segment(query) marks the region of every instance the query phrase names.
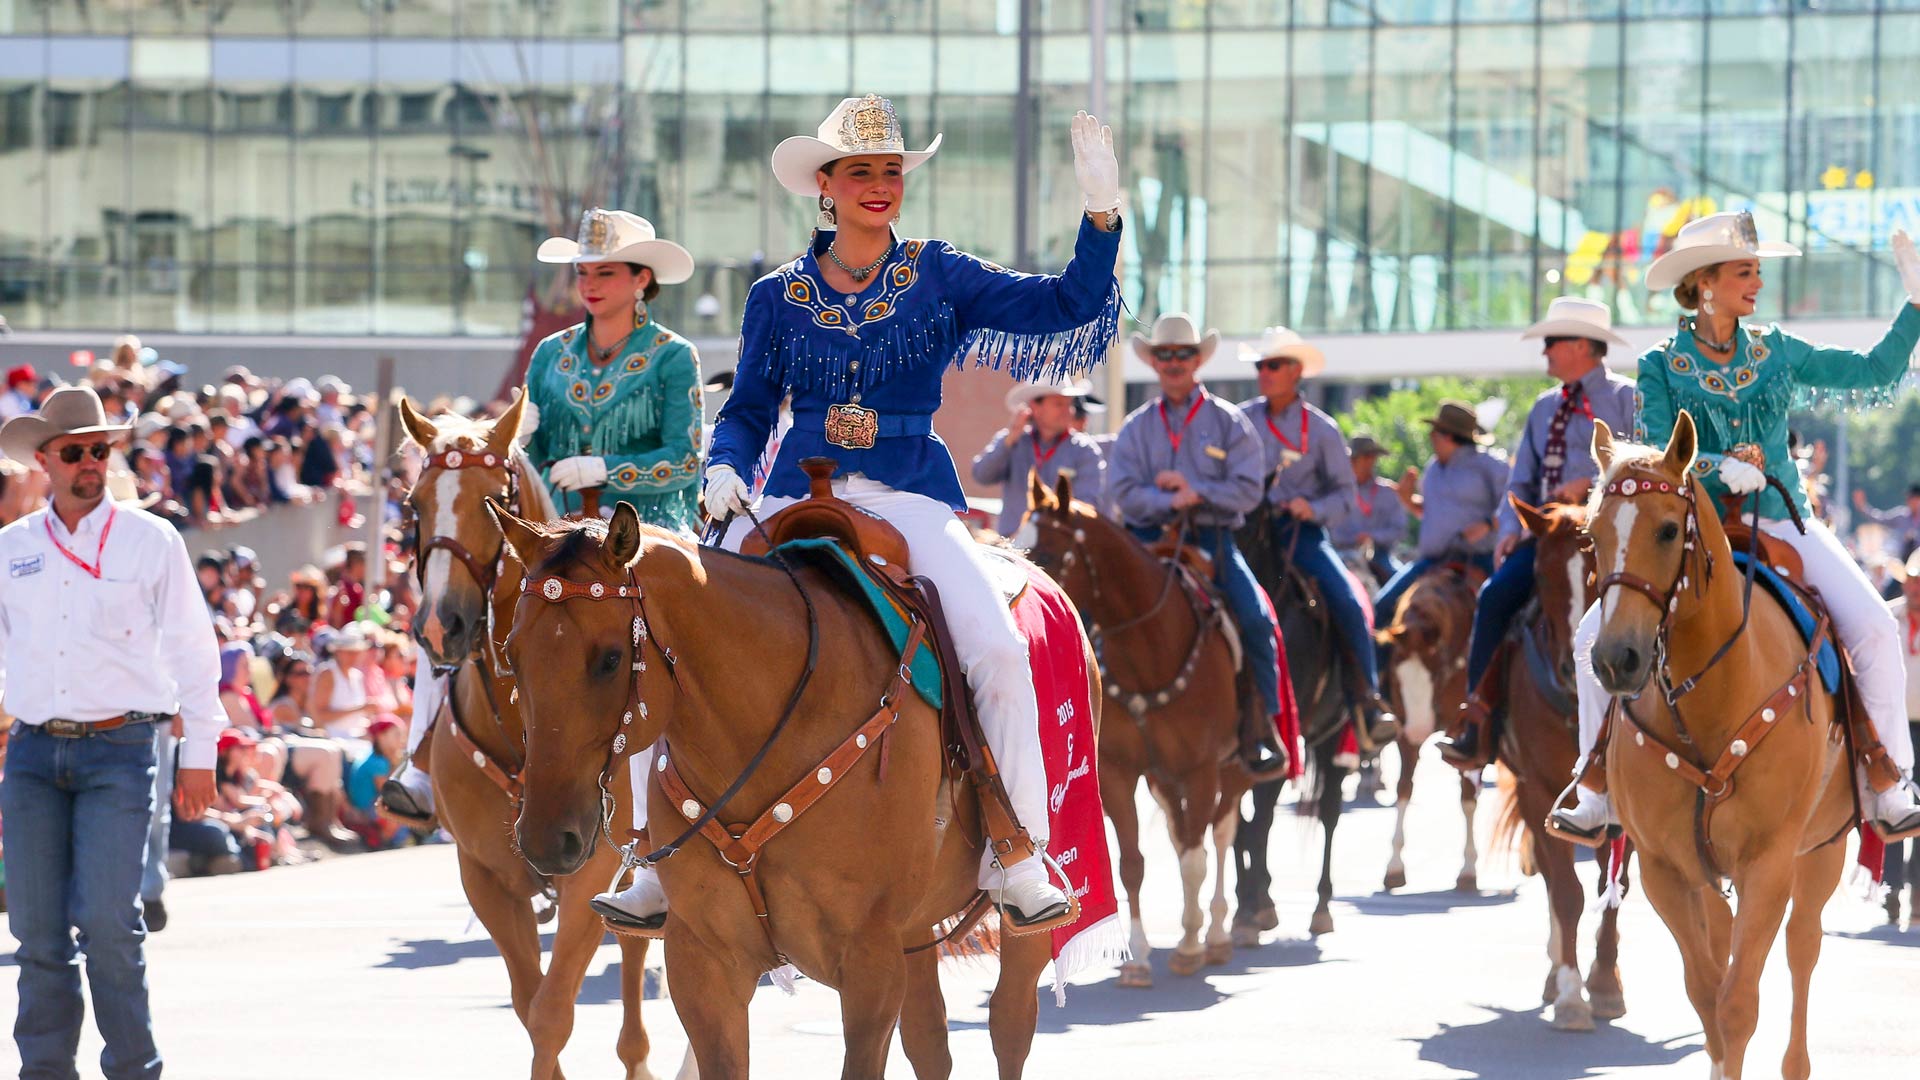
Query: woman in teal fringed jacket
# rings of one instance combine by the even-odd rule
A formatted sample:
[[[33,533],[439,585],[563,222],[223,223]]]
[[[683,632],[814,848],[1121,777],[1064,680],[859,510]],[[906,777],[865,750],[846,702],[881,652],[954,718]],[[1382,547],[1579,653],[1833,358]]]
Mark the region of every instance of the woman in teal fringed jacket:
[[[530,399],[539,411],[539,422],[526,450],[548,481],[556,504],[564,511],[580,509],[582,490],[604,488],[604,507],[627,501],[645,522],[688,531],[697,529],[699,468],[704,424],[698,355],[690,342],[652,319],[646,306],[662,286],[685,282],[693,272],[693,259],[681,245],[655,237],[651,223],[631,213],[595,209],[584,214],[578,238],[550,237],[537,251],[541,262],[574,264],[579,298],[588,315],[584,322],[546,338],[537,346],[526,373]]]

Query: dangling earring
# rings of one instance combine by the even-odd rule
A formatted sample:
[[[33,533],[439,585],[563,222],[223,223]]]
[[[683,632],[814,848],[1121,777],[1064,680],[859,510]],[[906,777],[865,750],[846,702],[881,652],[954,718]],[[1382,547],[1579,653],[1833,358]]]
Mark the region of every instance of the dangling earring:
[[[1710,316],[1714,315],[1716,310],[1712,302],[1714,294],[1710,288],[1702,288],[1700,292],[1700,309],[1703,314]]]
[[[835,203],[831,196],[823,195],[820,198],[820,209],[816,221],[816,229],[822,231],[834,231],[837,227],[837,220],[834,210]]]
[[[635,327],[637,328],[645,324],[649,318],[649,310],[643,295],[636,294],[634,307],[635,315]]]

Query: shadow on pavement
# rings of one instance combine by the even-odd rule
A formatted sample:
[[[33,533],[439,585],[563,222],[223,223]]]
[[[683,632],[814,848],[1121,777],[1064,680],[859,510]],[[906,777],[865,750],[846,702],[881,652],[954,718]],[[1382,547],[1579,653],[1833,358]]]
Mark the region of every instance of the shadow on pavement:
[[[1420,1041],[1420,1060],[1432,1062],[1482,1080],[1539,1080],[1549,1077],[1574,1079],[1613,1069],[1670,1065],[1704,1051],[1703,1036],[1698,1031],[1664,1042],[1654,1042],[1637,1033],[1601,1021],[1594,1033],[1555,1032],[1539,1009],[1519,1011],[1482,1006],[1494,1016],[1481,1024],[1442,1027],[1436,1034]]]
[[[1829,935],[1834,937],[1876,942],[1906,948],[1920,948],[1920,929],[1904,932],[1896,927],[1883,924],[1864,931],[1828,931]]]
[[[500,954],[490,938],[478,937],[460,941],[448,941],[440,939],[415,939],[396,942],[387,960],[377,966],[383,968],[416,969],[449,966],[469,959],[498,958]],[[549,932],[541,935],[541,948],[544,953],[552,947],[553,934]]]
[[[1449,889],[1423,892],[1396,891],[1392,892],[1381,891],[1367,896],[1336,896],[1335,900],[1350,904],[1361,913],[1371,916],[1397,916],[1439,914],[1455,909],[1492,907],[1513,904],[1519,896],[1514,890],[1485,890],[1472,892]]]

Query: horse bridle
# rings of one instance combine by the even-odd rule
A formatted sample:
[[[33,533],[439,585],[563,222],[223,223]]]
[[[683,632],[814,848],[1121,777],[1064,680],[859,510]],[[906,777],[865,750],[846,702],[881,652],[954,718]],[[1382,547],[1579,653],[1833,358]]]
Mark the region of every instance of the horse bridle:
[[[485,564],[454,537],[440,534],[426,535],[416,528],[415,567],[416,580],[424,592],[425,585],[424,574],[426,562],[434,550],[443,550],[464,567],[483,594],[490,595],[496,586],[506,558],[504,538],[492,565]],[[451,449],[429,454],[422,469],[464,470],[469,469],[500,470],[504,475],[503,489],[507,505],[516,505],[518,491],[517,474],[508,457],[489,450]],[[486,603],[486,625],[484,634],[476,637],[472,651],[477,657],[493,641],[494,621],[492,603]],[[449,675],[458,665],[435,665],[432,669],[436,675]]]

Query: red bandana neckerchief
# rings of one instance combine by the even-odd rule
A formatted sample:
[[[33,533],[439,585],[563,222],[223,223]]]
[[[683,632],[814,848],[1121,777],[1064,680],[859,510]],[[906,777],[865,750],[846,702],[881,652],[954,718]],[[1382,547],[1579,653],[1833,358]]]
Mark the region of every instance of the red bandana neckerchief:
[[[110,504],[108,517],[102,528],[93,563],[89,564],[62,544],[52,528],[53,508],[49,506],[43,524],[52,543],[68,560],[97,580],[101,578],[104,547],[117,513],[117,508]]]
[[[1068,439],[1069,433],[1063,433],[1055,439],[1052,446],[1042,451],[1037,429],[1031,429],[1030,435],[1034,449],[1035,459],[1034,468],[1042,468]]]
[[[1176,455],[1179,450],[1183,437],[1200,408],[1205,396],[1204,391],[1197,386],[1194,391],[1194,400],[1188,409],[1179,432],[1173,430],[1168,417],[1165,398],[1161,398],[1158,407],[1161,421]]]

